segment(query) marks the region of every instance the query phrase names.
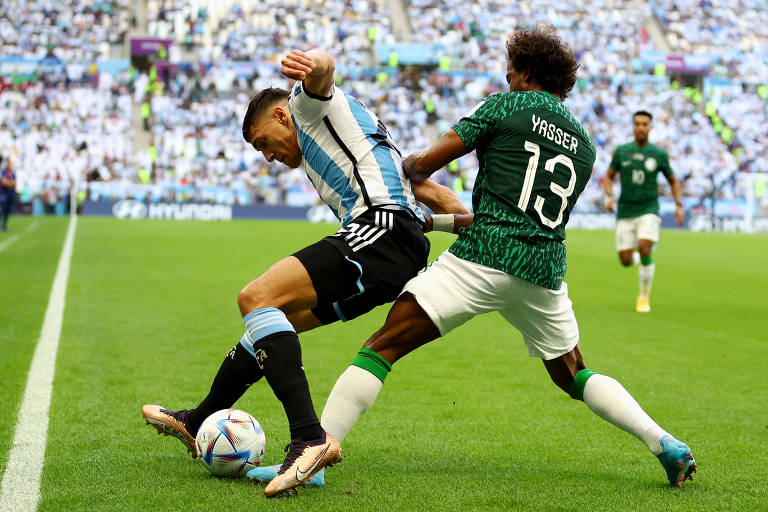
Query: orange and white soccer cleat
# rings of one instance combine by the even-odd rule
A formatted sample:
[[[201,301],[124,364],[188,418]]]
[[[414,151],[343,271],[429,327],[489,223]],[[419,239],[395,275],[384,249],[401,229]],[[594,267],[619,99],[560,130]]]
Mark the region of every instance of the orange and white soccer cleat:
[[[323,438],[308,442],[300,440],[294,440],[286,447],[287,455],[275,478],[271,480],[264,490],[266,497],[276,497],[286,493],[292,493],[297,486],[304,485],[317,473],[326,466],[330,467],[342,460],[341,448],[337,440],[331,434],[325,433]]]
[[[195,438],[187,429],[186,422],[187,410],[175,411],[168,410],[158,405],[144,405],[142,408],[142,414],[147,424],[155,428],[158,433],[178,438],[182,442],[193,457],[197,457]]]

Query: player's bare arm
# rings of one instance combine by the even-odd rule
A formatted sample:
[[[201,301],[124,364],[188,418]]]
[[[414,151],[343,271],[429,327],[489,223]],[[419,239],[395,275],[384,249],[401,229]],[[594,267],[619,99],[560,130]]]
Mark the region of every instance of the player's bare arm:
[[[613,193],[613,183],[616,173],[615,169],[609,168],[603,181],[603,188],[605,196],[605,200],[604,205],[606,210],[610,212],[615,211],[616,200]]]
[[[678,226],[682,226],[684,222],[684,216],[682,200],[682,188],[681,183],[674,175],[670,175],[667,179],[669,181],[674,199],[676,204],[675,213],[675,218],[678,224]]]
[[[289,78],[304,82],[304,88],[309,93],[325,97],[329,96],[334,81],[335,61],[331,55],[321,49],[314,49],[307,52],[303,52],[299,50],[292,50],[281,62],[281,72]]]
[[[426,180],[429,176],[455,159],[469,152],[464,143],[455,131],[450,130],[437,141],[433,146],[426,150],[412,154],[403,161],[403,170],[411,180],[415,197],[425,204],[437,214],[434,218],[428,216],[425,228],[425,233],[433,230],[457,233],[459,228],[470,226],[475,216],[470,213],[453,192],[435,183]]]
[[[436,171],[440,169],[452,161],[468,153],[468,151],[463,141],[455,131],[452,129],[447,132],[434,144],[429,149],[409,155],[403,162],[403,169],[407,176],[414,182],[424,181]]]
[[[457,233],[459,227],[468,227],[472,223],[474,216],[451,190],[430,180],[426,180],[422,182],[411,182],[415,198],[430,208],[435,215],[425,214],[424,232],[443,231]]]
[[[429,207],[434,213],[439,214],[455,213],[462,214],[470,214],[469,210],[451,190],[431,180],[426,180],[421,182],[412,182],[413,193],[417,200]]]

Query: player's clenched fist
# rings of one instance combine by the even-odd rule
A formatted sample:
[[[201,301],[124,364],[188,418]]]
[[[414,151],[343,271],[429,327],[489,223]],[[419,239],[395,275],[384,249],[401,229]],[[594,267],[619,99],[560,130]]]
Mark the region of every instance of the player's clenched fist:
[[[281,64],[282,64],[281,71],[287,77],[298,81],[302,81],[316,68],[316,63],[312,56],[307,53],[297,50],[292,50],[287,56],[282,59]]]

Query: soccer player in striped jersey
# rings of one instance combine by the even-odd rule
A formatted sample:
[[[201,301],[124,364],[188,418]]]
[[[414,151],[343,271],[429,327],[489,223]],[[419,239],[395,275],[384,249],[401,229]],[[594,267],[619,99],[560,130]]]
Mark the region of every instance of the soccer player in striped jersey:
[[[373,403],[394,363],[409,352],[447,333],[479,314],[496,311],[522,334],[530,355],[541,359],[553,382],[573,398],[584,402],[596,415],[640,439],[663,465],[670,485],[681,486],[697,468],[689,447],[671,436],[651,419],[618,381],[587,369],[580,350],[578,326],[564,279],[566,266],[565,227],[571,211],[591,175],[596,153],[589,136],[563,103],[576,80],[577,63],[569,47],[549,28],[539,27],[529,31],[518,31],[507,46],[509,92],[488,96],[430,148],[406,158],[403,165],[411,179],[425,179],[449,162],[476,149],[480,167],[473,191],[474,223],[460,232],[457,241],[430,266],[408,282],[388,314],[385,325],[367,341],[358,356],[336,382],[322,414],[322,426],[341,442],[357,420]]]
[[[452,231],[471,222],[472,216],[452,192],[432,182],[421,183],[414,191],[402,168],[402,158],[383,123],[367,107],[334,85],[335,62],[331,55],[318,49],[307,52],[293,50],[282,60],[282,74],[298,82],[289,91],[273,88],[264,89],[251,100],[243,121],[243,138],[270,161],[277,160],[293,168],[302,165],[318,192],[341,222],[338,232],[279,261],[242,289],[237,300],[247,331],[224,360],[205,399],[193,410],[172,411],[156,405],[145,405],[142,412],[147,422],[163,433],[177,436],[194,453],[194,436],[201,422],[214,411],[231,407],[248,387],[264,376],[284,408],[289,421],[291,440],[284,463],[264,491],[267,496],[278,496],[310,480],[319,470],[342,459],[339,443],[322,428],[316,416],[302,362],[298,333],[340,320],[350,320],[396,298],[406,282],[426,265],[430,244],[424,235],[425,224],[432,220],[435,227]],[[417,198],[440,215],[428,220],[417,205]]]

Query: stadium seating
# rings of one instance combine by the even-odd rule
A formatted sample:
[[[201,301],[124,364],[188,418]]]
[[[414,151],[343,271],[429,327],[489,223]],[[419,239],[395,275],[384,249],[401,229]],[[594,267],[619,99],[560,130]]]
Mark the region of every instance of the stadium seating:
[[[754,83],[766,84],[768,79],[768,4],[760,0],[741,0],[734,2],[728,2],[721,0],[708,0],[704,2],[696,0],[655,0],[651,3],[655,13],[663,24],[666,36],[674,53],[695,53],[709,56],[716,63],[712,70],[715,75],[741,79]]]
[[[116,88],[112,91],[86,86],[68,87],[61,83],[47,88],[41,81],[22,92],[7,90],[0,93],[0,154],[14,155],[17,169],[22,173],[26,197],[42,199],[45,205],[54,205],[65,195],[74,180],[96,179],[130,183],[135,173],[132,163],[130,116],[130,96]]]
[[[257,2],[238,2],[234,0],[223,0],[215,2],[164,0],[148,0],[149,32],[159,37],[169,37],[195,51],[203,62],[215,62],[222,59],[264,61],[277,61],[284,48],[308,48],[318,45],[337,55],[345,55],[350,65],[366,65],[372,40],[386,39],[389,33],[390,17],[384,0],[346,2],[338,0],[325,0],[321,2],[311,2],[307,0],[268,0]]]
[[[64,60],[92,60],[109,57],[109,45],[121,42],[129,27],[132,14],[132,2],[128,0],[116,0],[109,2],[97,2],[73,0],[61,2],[41,0],[31,0],[22,2],[12,1],[0,2],[0,54],[42,58],[48,54]]]
[[[264,86],[290,86],[279,73],[279,60],[287,48],[323,47],[336,56],[338,84],[375,109],[405,154],[424,148],[487,94],[506,90],[504,41],[533,20],[551,22],[574,48],[580,61],[579,82],[566,103],[593,137],[599,152],[594,174],[579,207],[593,211],[600,208],[599,177],[605,173],[614,147],[631,139],[631,113],[644,108],[656,115],[651,139],[669,151],[673,167],[683,179],[687,196],[706,197],[715,182],[723,198],[739,194],[734,175],[738,170],[767,172],[766,141],[760,128],[768,121],[765,93],[755,83],[765,84],[766,52],[757,51],[766,42],[765,5],[752,0],[733,8],[710,2],[704,7],[717,23],[696,19],[697,2],[654,1],[646,7],[615,0],[602,0],[587,7],[575,1],[553,5],[485,0],[468,5],[457,0],[413,0],[404,3],[409,26],[397,31],[407,42],[442,45],[447,59],[434,70],[380,66],[374,57],[374,43],[396,41],[393,22],[385,0],[324,1],[321,8],[306,0],[268,0],[255,4],[231,0],[209,1],[147,0],[146,7],[150,35],[171,38],[186,51],[181,55],[192,62],[151,95],[150,151],[133,151],[130,108],[143,101],[145,76],[96,77],[94,63],[110,53],[110,45],[119,43],[134,13],[128,0],[102,4],[74,0],[58,6],[46,2],[4,3],[0,8],[0,30],[5,54],[42,58],[49,53],[64,61],[64,70],[35,76],[25,94],[5,90],[0,97],[0,124],[11,128],[0,132],[0,154],[14,154],[26,180],[41,198],[50,183],[64,183],[72,176],[93,184],[91,192],[101,197],[131,196],[230,203],[309,204],[317,198],[302,169],[289,171],[281,164],[268,162],[242,140],[240,122],[250,95]],[[711,74],[731,74],[728,83],[704,87],[703,101],[666,76],[652,76],[642,54],[656,49],[648,28],[656,16],[673,51],[710,51],[716,58]],[[477,170],[477,161],[471,154],[435,176],[437,180],[458,190],[471,190]],[[232,62],[249,63],[249,74],[235,72]],[[51,29],[53,21],[69,23],[67,31]],[[42,114],[67,121],[40,124]],[[137,191],[137,185],[154,186],[152,194]],[[77,150],[84,142],[89,151]],[[738,37],[739,45],[727,44]]]

